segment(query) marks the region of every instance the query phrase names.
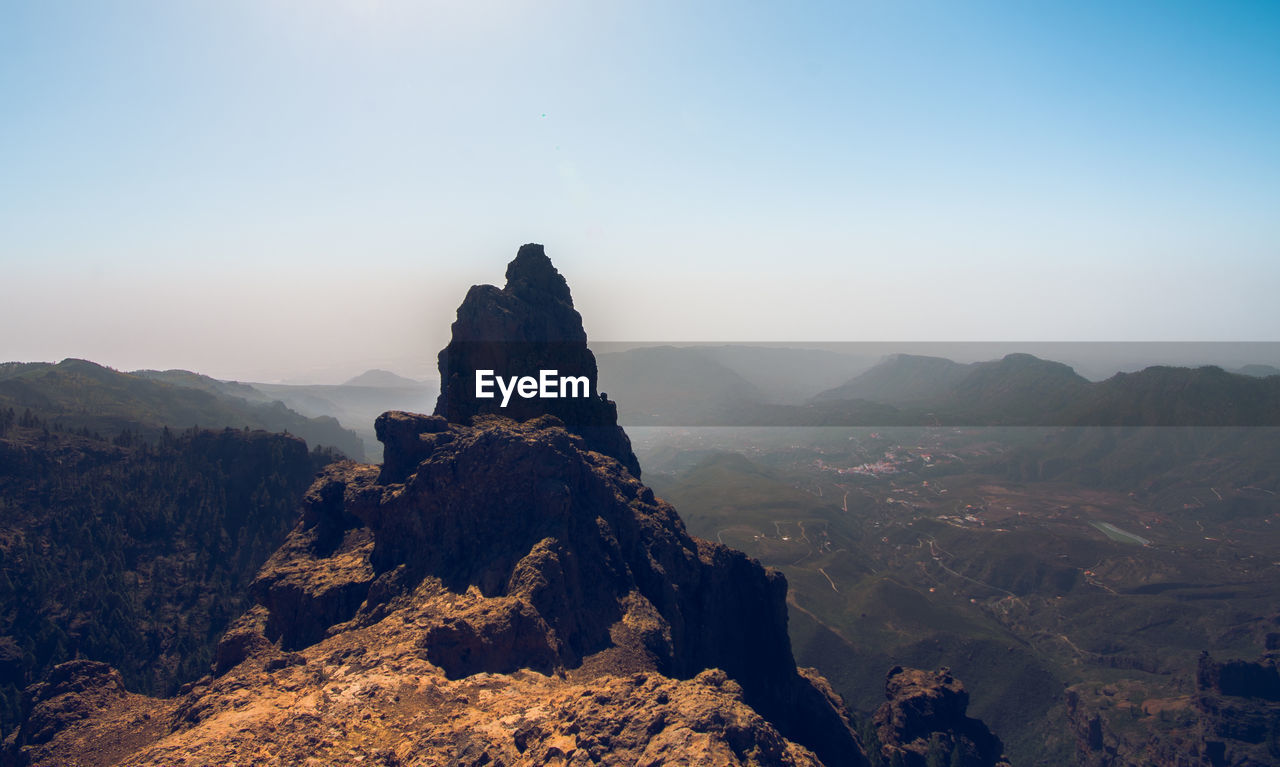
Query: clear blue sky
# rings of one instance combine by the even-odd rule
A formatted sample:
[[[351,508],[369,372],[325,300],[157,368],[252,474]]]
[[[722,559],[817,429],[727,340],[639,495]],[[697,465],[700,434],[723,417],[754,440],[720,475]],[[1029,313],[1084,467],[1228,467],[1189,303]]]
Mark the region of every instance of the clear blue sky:
[[[569,280],[591,337],[606,340],[1280,340],[1280,4],[1267,2],[835,2],[436,2],[328,0],[30,2],[0,4],[0,359],[89,358],[121,368],[180,366],[237,378],[336,377],[374,365],[416,375],[427,371],[469,284],[502,281],[503,267],[522,242],[540,241]]]

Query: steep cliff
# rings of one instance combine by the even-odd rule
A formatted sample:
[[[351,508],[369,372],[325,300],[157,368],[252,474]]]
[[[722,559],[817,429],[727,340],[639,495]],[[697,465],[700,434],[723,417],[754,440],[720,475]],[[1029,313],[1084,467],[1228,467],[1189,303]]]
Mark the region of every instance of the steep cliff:
[[[1207,651],[1200,655],[1191,693],[1161,697],[1140,682],[1129,680],[1103,685],[1080,684],[1068,689],[1067,719],[1077,742],[1078,763],[1087,767],[1144,767],[1151,764],[1172,767],[1262,767],[1280,762],[1280,633],[1267,635],[1267,651],[1257,661],[1239,660],[1216,661]]]

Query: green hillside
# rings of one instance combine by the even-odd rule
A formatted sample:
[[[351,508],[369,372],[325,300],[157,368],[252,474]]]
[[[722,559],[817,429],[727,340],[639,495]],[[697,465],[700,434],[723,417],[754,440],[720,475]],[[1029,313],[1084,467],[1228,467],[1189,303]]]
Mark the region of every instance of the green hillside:
[[[163,695],[207,672],[218,636],[246,607],[248,581],[296,522],[299,502],[316,471],[335,458],[331,452],[309,451],[299,438],[257,431],[165,431],[152,443],[127,430],[108,440],[62,431],[38,418],[0,408],[0,606],[0,731],[13,726],[19,714],[20,690],[59,662],[79,657],[107,662],[121,670],[129,689]]]
[[[122,373],[85,360],[68,359],[58,363],[6,363],[0,366],[0,408],[11,408],[20,414],[29,410],[43,420],[70,430],[87,430],[111,437],[127,428],[153,440],[166,428],[179,430],[195,426],[210,428],[246,428],[295,434],[313,446],[331,447],[354,459],[364,459],[364,450],[360,438],[331,417],[306,418],[277,401],[249,401],[230,385],[180,370],[159,374],[150,371],[139,374]],[[160,379],[181,374],[185,382],[180,385]]]

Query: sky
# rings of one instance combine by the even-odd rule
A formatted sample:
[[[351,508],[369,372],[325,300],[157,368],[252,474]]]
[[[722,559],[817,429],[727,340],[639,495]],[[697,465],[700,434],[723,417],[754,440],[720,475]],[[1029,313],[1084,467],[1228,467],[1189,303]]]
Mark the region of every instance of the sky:
[[[236,380],[336,382],[372,366],[425,377],[470,284],[498,283],[520,243],[541,242],[569,283],[591,339],[615,341],[1280,341],[1280,4],[1261,2],[983,2],[855,0],[834,3],[349,0],[46,1],[0,3],[0,360],[90,359],[119,369],[184,368]]]

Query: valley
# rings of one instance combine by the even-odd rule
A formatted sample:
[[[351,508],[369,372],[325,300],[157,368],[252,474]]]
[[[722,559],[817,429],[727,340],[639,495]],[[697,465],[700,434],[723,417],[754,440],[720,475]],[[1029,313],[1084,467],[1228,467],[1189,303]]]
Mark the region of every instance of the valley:
[[[791,632],[798,662],[819,666],[854,705],[866,711],[880,702],[883,670],[895,664],[950,667],[973,687],[973,710],[1003,738],[1016,764],[1055,764],[1072,760],[1079,744],[1069,725],[1065,701],[1097,697],[1111,704],[1118,688],[1134,702],[1101,719],[1142,739],[1172,737],[1174,711],[1194,693],[1197,658],[1203,649],[1218,657],[1256,658],[1278,630],[1280,611],[1280,513],[1274,502],[1276,476],[1268,465],[1239,450],[1274,443],[1276,430],[1064,429],[1044,428],[772,429],[630,429],[657,493],[677,506],[693,534],[722,541],[784,571],[791,586]],[[1092,459],[1067,461],[1087,446]],[[1150,468],[1156,455],[1164,456],[1161,470]],[[1107,685],[1113,696],[1091,694]]]

